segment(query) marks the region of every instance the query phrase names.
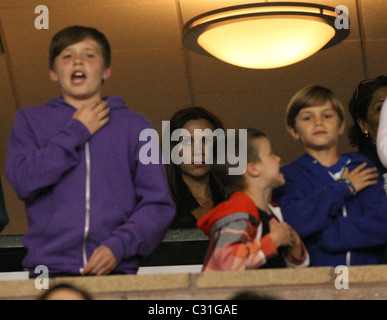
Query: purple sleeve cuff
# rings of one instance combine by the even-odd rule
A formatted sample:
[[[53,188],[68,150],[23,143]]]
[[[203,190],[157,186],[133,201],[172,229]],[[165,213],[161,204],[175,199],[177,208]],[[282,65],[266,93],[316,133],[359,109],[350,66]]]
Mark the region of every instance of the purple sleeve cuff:
[[[68,129],[75,134],[78,139],[80,144],[84,144],[86,142],[91,138],[91,134],[90,133],[84,124],[80,121],[76,119],[72,119],[68,124]]]

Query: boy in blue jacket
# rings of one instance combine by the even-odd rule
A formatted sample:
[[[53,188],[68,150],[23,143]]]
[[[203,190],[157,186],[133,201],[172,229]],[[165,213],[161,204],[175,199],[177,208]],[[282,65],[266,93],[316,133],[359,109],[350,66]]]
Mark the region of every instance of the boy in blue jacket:
[[[111,67],[110,45],[104,35],[94,28],[74,26],[62,30],[55,35],[50,45],[50,78],[59,84],[63,96],[49,100],[45,105],[20,109],[16,115],[14,125],[9,140],[6,165],[6,175],[20,198],[24,200],[28,219],[28,230],[24,238],[24,244],[28,251],[23,263],[33,277],[37,265],[45,265],[48,269],[50,276],[87,274],[100,275],[115,273],[133,274],[137,272],[141,257],[149,255],[162,239],[175,213],[175,207],[169,195],[164,168],[161,164],[141,164],[139,152],[144,143],[139,141],[139,135],[142,130],[151,127],[150,122],[139,114],[129,110],[122,99],[118,97],[101,98],[102,83],[110,77]]]
[[[299,140],[305,148],[306,153],[290,164],[281,169],[286,179],[286,184],[274,191],[273,200],[280,204],[284,218],[299,234],[304,241],[310,254],[310,266],[365,265],[378,263],[387,237],[387,200],[383,187],[383,178],[372,163],[365,157],[356,152],[340,155],[338,151],[338,138],[345,132],[344,111],[343,106],[330,89],[319,86],[308,86],[296,93],[289,103],[286,114],[288,130],[295,140]]]

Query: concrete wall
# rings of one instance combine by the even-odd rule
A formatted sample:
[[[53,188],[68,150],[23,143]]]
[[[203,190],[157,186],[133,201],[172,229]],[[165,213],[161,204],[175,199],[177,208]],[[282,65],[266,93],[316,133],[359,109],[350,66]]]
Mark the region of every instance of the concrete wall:
[[[60,278],[50,280],[50,286],[63,282],[70,283],[91,293],[95,299],[166,300],[211,300],[218,299],[223,300],[230,299],[236,294],[243,291],[249,291],[270,296],[277,299],[300,300],[312,300],[317,299],[338,300],[387,299],[387,266],[381,265],[377,266],[348,267],[348,289],[336,289],[335,284],[343,274],[335,274],[335,269],[330,267],[298,269],[266,269],[235,272],[220,272],[192,274],[188,273],[178,274],[159,274],[89,277],[82,277]],[[43,291],[35,289],[35,280],[13,280],[11,281],[0,281],[0,299],[36,299]]]

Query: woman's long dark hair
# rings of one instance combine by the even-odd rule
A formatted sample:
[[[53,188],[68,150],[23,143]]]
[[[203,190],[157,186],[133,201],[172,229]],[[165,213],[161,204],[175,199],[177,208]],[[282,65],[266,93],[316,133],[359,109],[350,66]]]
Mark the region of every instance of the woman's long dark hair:
[[[186,123],[190,120],[194,120],[205,119],[213,126],[214,130],[219,128],[225,130],[222,121],[213,113],[206,109],[202,107],[196,106],[190,106],[182,109],[178,111],[171,117],[169,131],[173,134],[174,130],[183,128]],[[180,181],[177,176],[181,176],[181,171],[178,165],[171,163],[167,165],[167,174],[169,186],[173,200],[177,203],[184,203],[184,196],[178,191],[181,190],[178,181]],[[170,141],[170,151],[180,142],[178,141]]]
[[[360,82],[349,103],[349,111],[353,120],[353,125],[349,127],[347,135],[348,135],[351,145],[361,150],[373,143],[369,137],[363,133],[358,123],[358,120],[362,120],[367,123],[367,115],[370,104],[373,96],[375,92],[379,89],[383,87],[387,87],[387,76],[380,76],[375,79],[364,80]]]

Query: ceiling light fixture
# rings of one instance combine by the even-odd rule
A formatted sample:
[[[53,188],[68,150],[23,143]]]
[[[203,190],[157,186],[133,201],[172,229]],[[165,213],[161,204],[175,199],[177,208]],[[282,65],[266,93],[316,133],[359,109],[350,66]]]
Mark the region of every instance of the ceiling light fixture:
[[[274,2],[272,3],[258,3],[234,6],[211,11],[198,16],[185,23],[183,31],[183,43],[185,47],[194,52],[203,55],[212,56],[231,64],[242,67],[256,69],[268,69],[286,66],[303,60],[320,50],[334,46],[349,36],[349,19],[348,15],[337,13],[333,7],[308,3],[288,2]],[[336,19],[345,20],[341,25],[348,27],[335,28]]]

